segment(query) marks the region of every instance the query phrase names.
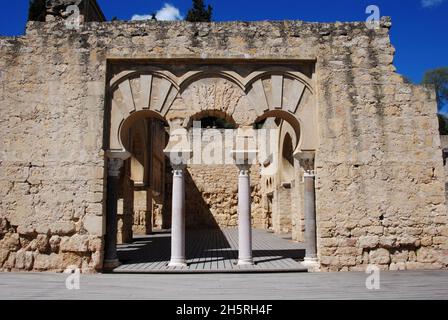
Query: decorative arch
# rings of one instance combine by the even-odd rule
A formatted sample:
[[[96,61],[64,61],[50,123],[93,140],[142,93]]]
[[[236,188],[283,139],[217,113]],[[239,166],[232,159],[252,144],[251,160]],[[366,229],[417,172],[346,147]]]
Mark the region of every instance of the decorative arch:
[[[313,86],[312,83],[312,79],[311,79],[301,72],[297,71],[294,71],[289,68],[285,67],[271,67],[267,68],[262,68],[252,72],[244,80],[244,85],[246,89],[250,89],[254,82],[258,81],[259,79],[266,78],[270,76],[275,75],[286,77],[297,80],[302,83],[314,94]]]
[[[157,76],[165,79],[169,81],[178,89],[179,89],[177,78],[174,74],[169,71],[154,67],[144,66],[134,70],[128,70],[120,72],[116,75],[110,80],[109,87],[113,90],[115,90],[117,86],[125,80],[138,77],[143,74]]]
[[[317,119],[317,111],[315,105],[315,97],[311,79],[300,72],[286,67],[272,67],[259,69],[244,76],[233,70],[224,70],[219,66],[203,67],[177,75],[158,67],[144,67],[121,72],[112,78],[109,84],[111,117],[109,146],[112,151],[124,150],[121,132],[126,126],[124,121],[140,111],[151,111],[153,116],[169,122],[171,126],[189,127],[195,115],[201,112],[222,112],[226,114],[226,119],[233,119],[237,126],[248,126],[267,117],[279,117],[287,121],[292,125],[298,139],[296,151],[308,151],[317,149],[318,140]]]
[[[127,118],[125,118],[122,122],[118,130],[119,134],[119,139],[124,149],[129,151],[128,143],[129,133],[129,129],[139,120],[146,118],[154,118],[160,120],[166,124],[167,124],[167,120],[158,113],[151,110],[142,110],[131,113]]]
[[[125,150],[122,138],[122,133],[125,126],[125,121],[132,120],[135,115],[145,111],[151,116],[166,121],[166,115],[178,94],[179,90],[175,82],[166,76],[159,73],[146,73],[129,72],[122,73],[120,78],[115,77],[111,82],[111,108],[110,139],[109,144],[111,150]]]
[[[301,120],[297,118],[292,114],[286,112],[282,110],[272,110],[266,112],[262,115],[256,119],[256,122],[260,122],[268,118],[278,118],[285,121],[289,123],[289,124],[292,128],[294,132],[294,145],[295,151],[299,146],[301,139],[302,129]]]
[[[255,72],[250,79],[247,86],[247,96],[255,108],[258,116],[256,122],[268,117],[277,117],[289,122],[294,129],[297,137],[300,137],[297,142],[297,146],[295,151],[316,150],[318,141],[317,118],[317,109],[315,106],[315,97],[308,78],[299,72],[288,72],[277,69],[273,69],[260,72]]]

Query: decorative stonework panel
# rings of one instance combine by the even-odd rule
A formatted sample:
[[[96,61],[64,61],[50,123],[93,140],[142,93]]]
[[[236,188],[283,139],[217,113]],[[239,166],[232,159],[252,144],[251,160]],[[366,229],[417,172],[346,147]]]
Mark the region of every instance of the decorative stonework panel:
[[[192,111],[218,110],[230,115],[233,113],[240,100],[244,95],[244,92],[234,84],[227,80],[222,78],[205,78],[196,81],[189,85],[184,92],[181,93],[185,104]]]

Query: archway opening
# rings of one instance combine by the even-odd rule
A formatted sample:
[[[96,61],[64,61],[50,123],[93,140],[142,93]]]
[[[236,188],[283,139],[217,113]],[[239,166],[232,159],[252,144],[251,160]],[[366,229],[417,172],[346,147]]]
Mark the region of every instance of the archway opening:
[[[165,230],[170,227],[170,197],[171,167],[163,152],[169,140],[169,127],[167,121],[157,113],[149,110],[134,112],[121,123],[119,135],[121,143],[131,156],[125,160],[123,172],[120,178],[118,193],[117,222],[117,244],[132,243],[136,238]],[[126,260],[125,256],[120,258]]]
[[[218,232],[221,228],[232,227],[237,227],[236,204],[232,202],[236,191],[234,187],[237,183],[237,170],[233,163],[228,161],[232,147],[232,135],[238,126],[232,116],[221,110],[204,110],[194,114],[188,119],[187,126],[190,131],[190,136],[193,153],[192,160],[187,169],[186,180],[186,225],[188,229],[212,229]]]
[[[299,147],[301,135],[299,120],[293,115],[287,112],[280,110],[272,110],[265,113],[257,119],[252,128],[258,130],[266,130],[262,133],[269,138],[266,143],[270,145],[264,148],[269,151],[260,160],[262,166],[261,177],[263,212],[265,223],[265,228],[271,230],[275,233],[292,236],[294,223],[295,219],[300,220],[294,215],[300,215],[298,212],[300,197],[300,181],[299,177],[300,169],[299,163],[294,158],[294,151]]]
[[[203,129],[236,129],[238,126],[232,116],[220,110],[204,110],[197,113],[190,117],[187,126],[189,129],[195,125],[195,122],[200,122],[200,127]]]
[[[292,181],[294,178],[294,160],[293,153],[294,151],[293,146],[293,142],[290,133],[286,133],[283,139],[281,149],[282,149],[281,154],[282,155],[281,160],[281,169],[282,167],[281,175],[281,179],[284,183]]]

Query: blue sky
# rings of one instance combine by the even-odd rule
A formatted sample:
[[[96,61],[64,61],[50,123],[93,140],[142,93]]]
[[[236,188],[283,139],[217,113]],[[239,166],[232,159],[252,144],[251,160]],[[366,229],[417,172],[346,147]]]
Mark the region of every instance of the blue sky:
[[[364,12],[368,5],[375,4],[380,8],[382,16],[391,16],[393,23],[391,35],[393,44],[397,50],[395,62],[398,72],[416,82],[420,82],[425,70],[442,66],[448,66],[448,0],[311,0],[277,0],[273,1],[251,0],[205,0],[214,7],[214,21],[220,21],[243,20],[247,21],[295,19],[307,21],[364,21],[368,15]],[[179,10],[179,15],[184,16],[191,6],[191,0],[170,0],[166,1],[152,0],[97,0],[109,20],[115,16],[123,20],[130,20],[135,14],[144,15],[159,11],[168,3]],[[15,0],[13,1],[3,1],[0,16],[0,35],[23,35],[27,16],[28,0]],[[173,13],[165,10],[161,14]]]

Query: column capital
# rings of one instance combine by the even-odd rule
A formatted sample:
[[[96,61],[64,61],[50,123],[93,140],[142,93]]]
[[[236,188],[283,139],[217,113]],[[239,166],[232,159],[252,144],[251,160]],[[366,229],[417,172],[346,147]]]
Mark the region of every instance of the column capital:
[[[250,170],[251,164],[237,164],[237,165],[239,172],[239,176],[248,176],[250,174]]]
[[[112,159],[118,159],[125,160],[131,157],[131,153],[127,151],[123,150],[107,150],[106,153],[105,152],[107,158]]]
[[[120,175],[120,171],[123,166],[124,162],[124,160],[128,159],[131,155],[132,154],[124,150],[109,150],[105,152],[108,159],[108,175],[112,177],[117,177]]]
[[[187,166],[187,164],[183,163],[177,164],[171,163],[171,165],[174,171],[175,170],[185,170]]]
[[[316,174],[315,176],[315,171],[313,170],[308,170],[310,171],[305,171],[304,173],[304,177],[307,178],[315,178]]]
[[[186,164],[172,164],[173,171],[172,169],[173,176],[182,176],[187,166]]]
[[[243,165],[249,165],[249,166],[255,163],[257,155],[258,155],[258,150],[254,149],[243,149],[241,150],[231,150],[231,155],[234,160],[235,160],[235,164],[238,166]]]
[[[299,161],[301,167],[302,167],[306,174],[315,176],[314,175],[315,165],[315,152],[313,151],[298,151],[300,152],[295,152],[293,156]]]
[[[125,161],[119,158],[109,158],[108,161],[108,175],[112,177],[119,177],[121,169],[123,166],[124,162]]]

